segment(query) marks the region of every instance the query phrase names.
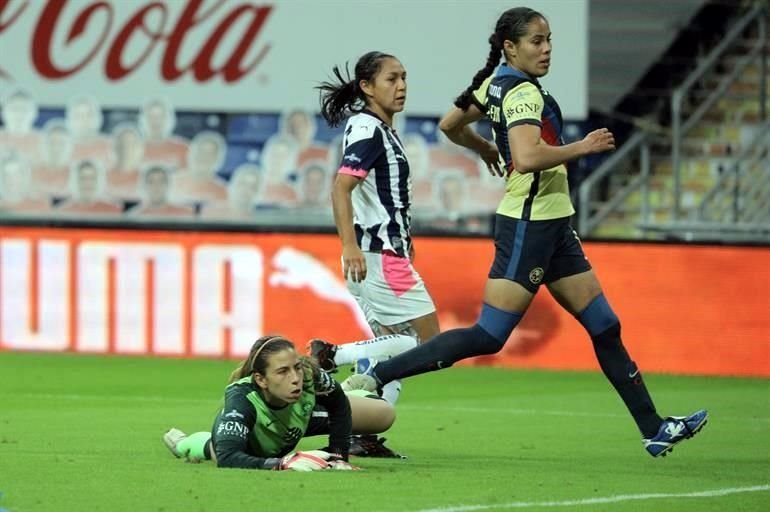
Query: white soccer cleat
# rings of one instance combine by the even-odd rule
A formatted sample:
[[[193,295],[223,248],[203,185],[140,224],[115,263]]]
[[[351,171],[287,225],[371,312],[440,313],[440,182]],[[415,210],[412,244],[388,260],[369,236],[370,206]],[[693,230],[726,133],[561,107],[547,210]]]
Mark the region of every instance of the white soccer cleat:
[[[176,428],[170,428],[163,436],[163,441],[166,446],[173,455],[178,458],[184,458],[188,455],[180,451],[177,447],[180,442],[187,438],[187,434]]]

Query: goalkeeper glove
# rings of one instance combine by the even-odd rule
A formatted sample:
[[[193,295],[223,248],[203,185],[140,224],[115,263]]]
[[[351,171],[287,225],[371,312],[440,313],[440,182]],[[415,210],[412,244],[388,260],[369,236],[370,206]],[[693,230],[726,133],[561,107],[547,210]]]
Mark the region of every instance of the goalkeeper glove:
[[[308,451],[300,451],[295,453],[291,453],[282,458],[276,468],[278,470],[309,471],[328,469],[330,459],[337,460],[337,457],[327,452],[320,450],[312,450]]]
[[[353,465],[346,461],[341,459],[333,459],[329,461],[329,469],[336,470],[360,470],[361,468]]]

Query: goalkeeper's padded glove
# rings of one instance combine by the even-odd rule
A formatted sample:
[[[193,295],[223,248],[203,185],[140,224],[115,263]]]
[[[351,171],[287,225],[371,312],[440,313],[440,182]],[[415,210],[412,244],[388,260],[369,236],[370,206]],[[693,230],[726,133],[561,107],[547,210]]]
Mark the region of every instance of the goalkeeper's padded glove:
[[[329,469],[336,470],[360,470],[361,468],[353,465],[346,461],[341,459],[334,459],[329,461]]]
[[[327,469],[338,470],[356,470],[360,469],[359,467],[349,464],[345,459],[338,455],[322,450],[310,450],[291,453],[282,458],[279,463],[274,469],[279,470],[308,471],[326,470]]]
[[[291,453],[282,458],[276,468],[278,470],[311,471],[329,469],[329,459],[338,460],[337,457],[325,451],[319,450],[312,450],[308,451],[300,451],[295,453]]]

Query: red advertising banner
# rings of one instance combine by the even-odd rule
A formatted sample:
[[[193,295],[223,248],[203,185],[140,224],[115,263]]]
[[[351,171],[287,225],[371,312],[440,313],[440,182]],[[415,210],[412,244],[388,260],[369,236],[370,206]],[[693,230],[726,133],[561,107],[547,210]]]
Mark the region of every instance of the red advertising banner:
[[[0,228],[0,350],[35,350],[190,357],[238,357],[246,353],[255,338],[265,333],[282,333],[302,346],[311,337],[320,337],[340,343],[370,336],[367,325],[341,278],[338,241],[334,235],[214,233],[4,227]],[[770,376],[770,248],[585,243],[585,249],[600,278],[608,298],[622,322],[624,340],[633,357],[645,371],[713,375]],[[416,264],[437,304],[442,329],[471,325],[477,318],[494,245],[486,239],[423,238],[416,241]],[[573,317],[559,308],[546,290],[542,290],[501,353],[473,360],[468,363],[555,369],[597,369],[589,337]]]

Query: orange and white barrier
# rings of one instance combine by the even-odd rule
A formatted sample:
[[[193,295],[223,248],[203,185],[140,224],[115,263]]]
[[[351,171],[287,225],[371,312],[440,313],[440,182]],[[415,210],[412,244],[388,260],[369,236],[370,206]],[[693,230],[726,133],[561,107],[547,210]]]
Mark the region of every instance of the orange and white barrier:
[[[341,342],[369,337],[369,330],[341,277],[338,241],[334,235],[217,233],[0,227],[0,350],[33,350],[191,357],[241,357],[256,337],[266,333],[282,333],[302,346],[308,338],[319,337]],[[716,375],[770,376],[770,248],[718,247],[617,243],[585,243],[585,249],[622,324],[625,343],[643,371]],[[487,271],[493,255],[492,242],[481,239],[418,238],[416,265],[438,307],[442,329],[471,325],[478,317]],[[598,369],[589,338],[580,325],[555,303],[543,289],[501,353],[467,363],[550,369]]]

